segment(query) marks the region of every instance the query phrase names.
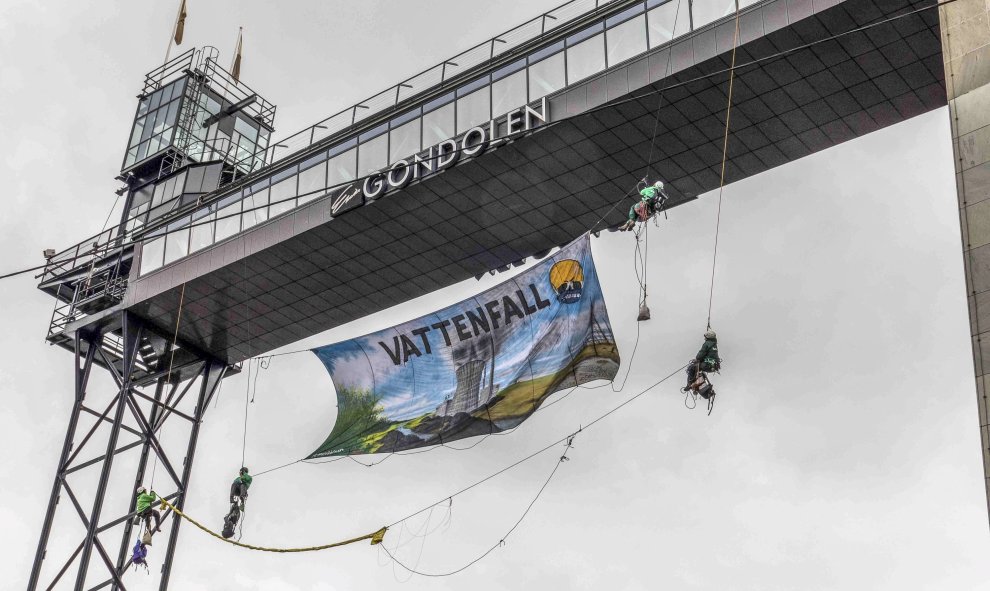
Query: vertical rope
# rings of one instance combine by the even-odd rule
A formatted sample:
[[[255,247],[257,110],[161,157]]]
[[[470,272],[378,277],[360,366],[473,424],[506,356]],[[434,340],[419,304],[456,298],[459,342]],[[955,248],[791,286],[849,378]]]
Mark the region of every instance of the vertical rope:
[[[716,268],[722,197],[724,188],[727,159],[727,147],[730,131],[730,124],[736,53],[739,35],[739,8],[737,0],[736,9],[733,48],[731,57],[730,72],[725,128],[718,200],[714,246],[707,321],[707,328],[711,329],[711,316]]]
[[[248,409],[250,396],[251,376],[251,366],[253,360],[249,359],[248,361],[247,388],[245,394],[244,417],[242,445],[241,467],[245,466],[246,445],[248,422]]]
[[[177,314],[176,323],[171,344],[171,348],[168,372],[165,377],[167,382],[171,381],[171,377],[174,365],[174,358],[177,345],[177,336],[179,331],[181,319],[181,314],[184,302],[184,294],[186,283],[183,283],[181,287],[179,304],[177,310]],[[150,488],[153,489],[158,462],[159,458],[157,452],[155,454],[153,468],[150,483]],[[164,421],[159,432],[164,433]],[[161,436],[158,440],[161,441]],[[154,429],[153,425],[150,426]]]

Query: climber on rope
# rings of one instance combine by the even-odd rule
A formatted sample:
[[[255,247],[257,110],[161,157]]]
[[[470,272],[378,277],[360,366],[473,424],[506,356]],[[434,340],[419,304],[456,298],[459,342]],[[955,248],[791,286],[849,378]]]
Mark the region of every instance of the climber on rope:
[[[229,538],[233,536],[237,524],[244,509],[245,501],[248,495],[248,490],[253,480],[246,467],[241,467],[239,474],[234,480],[231,487],[230,498],[231,507],[228,513],[225,517],[222,532],[223,538]]]
[[[160,513],[152,507],[158,497],[154,491],[148,492],[145,487],[139,486],[136,490],[137,497],[135,509],[136,515],[136,523],[139,524],[143,521],[145,525],[145,534],[150,540],[150,535],[160,531],[161,519]],[[151,523],[153,517],[156,525],[152,530]]]
[[[636,221],[646,222],[654,215],[661,210],[668,199],[668,195],[664,192],[664,184],[660,181],[656,181],[653,185],[649,185],[640,191],[641,200],[630,208],[628,216],[628,221],[618,228],[621,231],[631,230],[634,228]]]
[[[687,385],[682,391],[691,391],[701,396],[706,400],[712,398],[715,394],[714,388],[708,379],[707,373],[720,371],[721,359],[718,354],[717,341],[717,334],[709,328],[704,335],[705,341],[696,356],[689,364],[686,371],[688,376]]]
[[[252,483],[253,479],[249,473],[248,468],[242,467],[239,471],[239,475],[234,480],[231,487],[230,500],[231,504],[239,503],[242,510],[245,501],[248,496],[248,489]]]

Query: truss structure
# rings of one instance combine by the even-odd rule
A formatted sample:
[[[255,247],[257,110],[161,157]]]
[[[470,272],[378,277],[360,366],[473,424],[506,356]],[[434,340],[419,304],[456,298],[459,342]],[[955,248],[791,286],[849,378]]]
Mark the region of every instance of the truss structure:
[[[141,532],[135,525],[136,486],[148,483],[149,470],[158,476],[157,491],[181,510],[185,502],[203,416],[225,375],[237,368],[193,351],[170,340],[125,310],[73,333],[74,401],[27,589],[73,588],[77,591],[108,588],[126,590],[125,574],[131,570],[130,549]],[[159,589],[167,589],[181,521],[163,511],[162,530],[155,538],[167,535],[167,546],[156,540],[154,555],[161,563]],[[132,472],[133,480],[128,499],[108,497],[112,477],[115,485]],[[108,370],[113,385],[101,393],[90,380],[94,366]],[[162,443],[162,429],[169,424],[170,450]],[[64,549],[69,530],[74,537]]]

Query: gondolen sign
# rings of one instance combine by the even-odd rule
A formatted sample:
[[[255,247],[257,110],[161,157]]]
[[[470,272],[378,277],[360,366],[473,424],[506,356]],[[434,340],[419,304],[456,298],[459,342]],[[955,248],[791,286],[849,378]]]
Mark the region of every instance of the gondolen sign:
[[[413,181],[453,166],[462,160],[476,157],[493,145],[506,140],[512,136],[529,131],[548,121],[548,106],[545,96],[536,108],[527,105],[511,112],[504,116],[471,128],[459,137],[445,140],[410,158],[400,159],[387,168],[369,174],[363,180],[347,187],[333,200],[332,215],[337,215],[360,205],[366,200],[375,200],[390,190],[401,189]],[[504,129],[503,135],[497,134]]]

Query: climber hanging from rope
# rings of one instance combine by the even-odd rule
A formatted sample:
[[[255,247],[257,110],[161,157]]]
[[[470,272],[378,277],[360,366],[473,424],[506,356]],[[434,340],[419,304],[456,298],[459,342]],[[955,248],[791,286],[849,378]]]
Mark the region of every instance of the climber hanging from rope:
[[[160,531],[161,519],[160,513],[153,508],[153,504],[158,498],[154,491],[148,492],[144,486],[139,486],[136,490],[137,497],[135,506],[136,518],[136,523],[139,524],[143,521],[145,525],[144,543],[148,545],[152,534]],[[155,527],[153,530],[150,523],[154,517]]]
[[[231,507],[227,515],[224,519],[224,525],[222,533],[224,538],[229,538],[233,536],[236,526],[241,514],[245,508],[245,502],[248,495],[248,490],[253,480],[246,467],[242,467],[231,485],[230,498]]]
[[[719,372],[721,365],[721,359],[718,353],[716,332],[709,328],[704,335],[705,341],[696,356],[689,364],[686,371],[688,376],[687,386],[681,390],[685,392],[691,391],[707,400],[713,399],[715,392],[707,374],[711,372]]]
[[[646,222],[662,209],[668,199],[668,195],[664,192],[664,183],[660,181],[656,181],[653,185],[649,185],[640,191],[641,201],[630,207],[628,217],[628,221],[618,228],[621,231],[631,230],[634,228],[636,221]]]

